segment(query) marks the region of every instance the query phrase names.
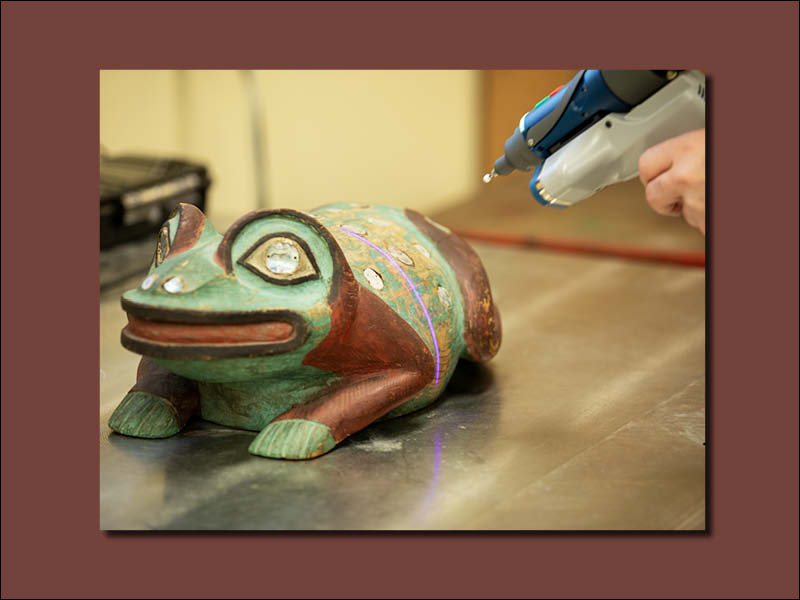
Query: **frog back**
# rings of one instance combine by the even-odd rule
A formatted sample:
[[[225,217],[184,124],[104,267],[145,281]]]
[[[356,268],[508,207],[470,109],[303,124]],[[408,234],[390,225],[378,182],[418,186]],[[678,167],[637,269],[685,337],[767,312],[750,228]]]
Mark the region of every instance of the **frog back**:
[[[480,361],[487,360],[496,353],[500,340],[500,321],[489,290],[488,279],[478,257],[467,244],[444,227],[413,211],[380,206],[341,203],[323,206],[311,212],[332,234],[342,249],[357,281],[381,299],[386,306],[410,325],[437,358],[444,376],[451,374],[459,357]]]

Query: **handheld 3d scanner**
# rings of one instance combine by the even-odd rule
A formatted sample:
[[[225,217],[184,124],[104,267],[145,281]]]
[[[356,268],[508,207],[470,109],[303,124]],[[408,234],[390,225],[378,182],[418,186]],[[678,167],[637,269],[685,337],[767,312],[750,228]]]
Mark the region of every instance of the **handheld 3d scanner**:
[[[491,172],[483,177],[486,184],[497,175],[507,175],[516,170],[535,170],[529,184],[533,196],[542,205],[564,208],[581,201],[611,184],[628,180],[638,175],[638,159],[646,149],[670,138],[705,126],[705,77],[700,71],[617,70],[581,70],[568,83],[557,88],[523,115],[515,132],[505,143],[505,154],[497,159]]]

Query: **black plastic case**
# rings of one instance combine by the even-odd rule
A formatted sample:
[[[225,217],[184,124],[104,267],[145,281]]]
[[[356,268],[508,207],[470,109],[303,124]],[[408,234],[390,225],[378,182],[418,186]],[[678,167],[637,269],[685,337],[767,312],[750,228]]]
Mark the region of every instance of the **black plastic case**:
[[[100,248],[106,249],[122,243],[146,237],[156,232],[180,202],[190,203],[205,211],[206,194],[210,181],[205,167],[184,161],[131,155],[110,157],[100,156]]]

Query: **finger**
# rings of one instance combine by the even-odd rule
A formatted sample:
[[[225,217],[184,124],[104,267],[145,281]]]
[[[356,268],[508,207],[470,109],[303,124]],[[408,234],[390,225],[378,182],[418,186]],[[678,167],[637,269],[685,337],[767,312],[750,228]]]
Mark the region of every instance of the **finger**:
[[[639,175],[642,183],[646,186],[654,179],[671,168],[673,161],[673,153],[670,151],[672,146],[672,140],[668,140],[646,150],[640,157],[639,162]]]
[[[682,211],[684,217],[688,224],[700,230],[705,235],[705,211],[704,204],[698,203],[695,198],[695,201],[690,198],[684,202]]]
[[[683,217],[689,225],[700,230],[705,235],[705,228],[704,215],[700,214],[689,205],[685,203],[683,206]]]
[[[683,203],[681,195],[675,192],[674,186],[668,185],[666,174],[656,178],[647,184],[645,191],[647,201],[653,210],[659,214],[671,216],[677,216],[681,214]]]

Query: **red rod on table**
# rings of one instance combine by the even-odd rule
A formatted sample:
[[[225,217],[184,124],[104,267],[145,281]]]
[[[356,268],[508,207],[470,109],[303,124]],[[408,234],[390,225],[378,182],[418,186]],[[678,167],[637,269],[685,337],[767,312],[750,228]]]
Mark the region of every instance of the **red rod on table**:
[[[699,267],[705,267],[705,251],[694,251],[672,250],[573,240],[558,239],[528,236],[473,229],[453,229],[454,233],[466,239],[510,246],[545,249],[566,252],[614,257],[635,260],[674,264]]]

